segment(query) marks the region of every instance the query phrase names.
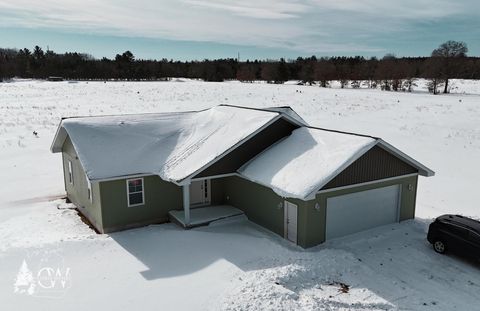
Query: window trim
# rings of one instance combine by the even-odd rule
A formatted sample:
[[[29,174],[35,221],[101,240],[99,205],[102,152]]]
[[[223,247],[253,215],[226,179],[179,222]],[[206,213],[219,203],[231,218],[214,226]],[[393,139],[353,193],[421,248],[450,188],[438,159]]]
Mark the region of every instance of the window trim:
[[[84,176],[86,177],[87,189],[87,198],[91,204],[92,202],[93,204],[93,197],[92,186],[91,182],[88,177],[89,176]]]
[[[142,177],[138,178],[134,178],[128,179],[126,181],[127,201],[127,206],[129,207],[133,207],[145,205],[145,195],[144,182],[144,178]],[[131,194],[129,190],[129,181],[133,181],[135,180],[141,180],[142,186],[142,192],[141,190],[142,196],[142,203],[132,204],[130,204],[130,194]],[[138,192],[131,192],[134,193],[138,193],[141,191],[136,191]]]
[[[74,185],[74,179],[73,168],[73,164],[71,160],[69,158],[68,160],[68,164],[67,162],[68,168],[68,173],[69,183],[72,185]]]

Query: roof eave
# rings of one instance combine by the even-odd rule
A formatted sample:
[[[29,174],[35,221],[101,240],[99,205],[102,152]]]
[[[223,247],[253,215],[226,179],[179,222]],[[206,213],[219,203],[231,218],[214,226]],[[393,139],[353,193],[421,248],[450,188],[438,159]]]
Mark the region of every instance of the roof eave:
[[[50,151],[53,153],[57,153],[62,151],[63,143],[64,143],[67,136],[66,130],[62,127],[62,123],[64,119],[63,117],[60,121],[53,139],[52,143],[50,147]]]
[[[351,164],[375,146],[378,146],[389,152],[393,154],[402,160],[406,162],[417,169],[419,175],[427,177],[435,176],[435,172],[401,151],[380,138],[376,138],[376,143],[362,153],[357,154],[354,158],[344,164],[339,170],[340,172],[347,168]],[[327,183],[338,175],[334,175],[325,181],[314,191],[308,194],[303,200],[312,200],[316,198],[316,193],[322,189]]]
[[[383,148],[385,150],[390,152],[409,164],[418,169],[420,175],[423,176],[427,177],[431,177],[435,175],[435,172],[426,166],[409,156],[392,145],[381,139],[379,139],[378,143],[379,147]]]

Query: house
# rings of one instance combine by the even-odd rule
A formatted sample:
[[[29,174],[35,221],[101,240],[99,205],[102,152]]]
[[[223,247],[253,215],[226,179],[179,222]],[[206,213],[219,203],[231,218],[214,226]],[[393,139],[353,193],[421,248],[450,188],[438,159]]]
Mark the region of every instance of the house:
[[[289,107],[259,109],[227,105],[221,105],[206,110],[185,112],[66,118],[61,121],[51,147],[53,153],[62,153],[66,195],[101,233],[105,233],[171,220],[189,228],[221,217],[243,213],[252,221],[305,248],[317,245],[327,240],[382,225],[414,218],[418,176],[433,176],[434,172],[380,138],[308,126],[306,122]]]
[[[64,78],[63,77],[53,76],[49,76],[47,79],[47,81],[55,82],[64,81]]]

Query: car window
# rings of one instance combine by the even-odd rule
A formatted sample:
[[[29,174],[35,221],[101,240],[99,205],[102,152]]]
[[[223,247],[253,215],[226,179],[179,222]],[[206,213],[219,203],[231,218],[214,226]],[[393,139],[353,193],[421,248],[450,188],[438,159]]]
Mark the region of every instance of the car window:
[[[480,245],[480,235],[478,233],[471,231],[469,233],[469,240],[470,240]]]
[[[467,238],[468,236],[468,230],[459,226],[451,224],[449,224],[448,227],[448,231],[455,235],[463,238]]]

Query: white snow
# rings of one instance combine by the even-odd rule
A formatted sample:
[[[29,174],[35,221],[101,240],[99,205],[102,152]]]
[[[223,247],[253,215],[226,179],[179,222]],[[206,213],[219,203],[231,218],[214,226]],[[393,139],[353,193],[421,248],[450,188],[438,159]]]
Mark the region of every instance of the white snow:
[[[167,181],[179,181],[196,172],[210,162],[278,116],[278,113],[224,106],[219,106],[206,110],[197,112],[152,114],[77,118],[66,119],[62,121],[60,130],[52,149],[57,152],[61,152],[61,147],[65,139],[65,135],[62,130],[67,132],[77,152],[80,161],[88,177],[92,180],[138,174],[155,174]]]
[[[217,205],[213,206],[201,207],[192,208],[190,211],[190,221],[188,226],[195,226],[203,224],[207,224],[211,222],[230,217],[237,216],[243,214],[243,212],[237,208],[227,205]],[[185,214],[183,210],[173,210],[168,213],[172,216],[183,225],[185,226]]]
[[[310,197],[330,180],[372,147],[376,144],[376,139],[372,138],[303,127],[293,131],[291,135],[264,151],[248,163],[239,169],[239,173],[248,179],[269,187],[282,197],[287,197],[303,199]]]
[[[445,213],[455,213],[480,217],[478,202],[478,177],[480,173],[480,81],[452,80],[455,94],[434,96],[426,93],[421,80],[415,93],[399,93],[362,89],[324,89],[310,86],[228,83],[207,83],[186,80],[182,83],[170,82],[66,82],[18,81],[0,84],[0,174],[2,181],[0,192],[0,310],[82,310],[86,308],[126,310],[319,310],[473,310],[480,299],[480,268],[478,264],[453,256],[442,256],[435,253],[425,239],[427,226],[432,217]],[[107,235],[97,235],[81,222],[71,205],[59,199],[64,190],[60,154],[50,154],[49,149],[61,116],[71,116],[180,111],[205,109],[223,103],[258,107],[291,106],[308,122],[315,126],[379,136],[435,171],[433,178],[420,178],[417,199],[417,219],[364,232],[305,251],[242,218],[225,221],[190,230],[184,230],[173,224],[158,225]],[[71,285],[52,299],[13,291],[24,259],[35,277],[40,267],[69,267],[71,275]],[[348,293],[339,292],[341,282],[351,286]],[[53,264],[48,259],[52,257],[59,259]]]
[[[56,199],[56,200],[44,202],[31,202],[13,205],[12,208],[0,207],[0,212],[2,213],[0,231],[0,254],[9,250],[17,248],[33,249],[37,248],[40,249],[46,245],[66,241],[77,241],[87,239],[99,239],[98,235],[82,222],[73,204],[68,204],[63,200]]]

